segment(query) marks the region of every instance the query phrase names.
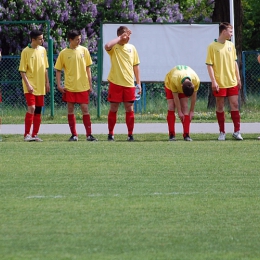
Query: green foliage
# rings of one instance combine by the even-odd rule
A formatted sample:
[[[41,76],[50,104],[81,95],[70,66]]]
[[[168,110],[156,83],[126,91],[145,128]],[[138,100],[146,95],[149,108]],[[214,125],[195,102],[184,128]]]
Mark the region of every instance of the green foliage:
[[[186,21],[199,23],[200,22],[211,22],[211,14],[213,13],[214,7],[214,1],[206,0],[203,1],[199,0],[187,0],[185,1],[179,1],[180,3],[180,9],[183,13],[184,20]]]
[[[243,12],[244,17],[243,18],[243,49],[246,50],[260,50],[260,36],[259,38],[260,30],[260,2],[257,0],[242,0]]]
[[[213,11],[212,1],[208,0],[191,1],[189,0],[182,1],[160,0],[113,0],[93,1],[71,0],[38,0],[37,2],[29,0],[22,0],[12,1],[0,0],[0,19],[6,21],[6,25],[0,25],[0,45],[3,50],[3,55],[20,54],[21,50],[28,44],[29,39],[28,34],[33,28],[38,28],[44,31],[45,37],[47,30],[46,25],[40,24],[9,25],[7,21],[26,21],[30,20],[37,21],[50,21],[50,33],[54,43],[54,52],[57,53],[66,46],[67,39],[66,38],[67,31],[71,29],[77,29],[81,31],[82,35],[82,45],[87,46],[92,54],[97,52],[97,40],[99,36],[101,22],[111,22],[150,23],[203,22],[211,22],[210,17]]]

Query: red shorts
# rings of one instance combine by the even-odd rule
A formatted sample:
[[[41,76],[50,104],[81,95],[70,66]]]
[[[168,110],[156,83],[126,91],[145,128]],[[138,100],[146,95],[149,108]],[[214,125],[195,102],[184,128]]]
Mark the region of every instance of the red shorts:
[[[32,106],[43,107],[44,105],[44,95],[37,96],[30,93],[25,93],[26,102],[28,106]]]
[[[71,103],[88,104],[89,102],[89,91],[79,92],[75,92],[65,91],[62,95],[62,101]]]
[[[171,90],[165,87],[166,100],[167,99],[174,99],[174,98],[173,94]],[[184,93],[178,93],[178,95],[179,99],[187,97]]]
[[[214,91],[213,90],[213,95],[216,97],[225,97],[237,95],[239,94],[239,90],[238,86],[234,86],[236,87],[226,88],[219,88],[219,91],[218,92]]]
[[[110,82],[109,84],[108,99],[109,102],[113,102],[117,103],[124,102],[131,102],[135,101],[135,87],[126,87],[118,85],[115,84]]]

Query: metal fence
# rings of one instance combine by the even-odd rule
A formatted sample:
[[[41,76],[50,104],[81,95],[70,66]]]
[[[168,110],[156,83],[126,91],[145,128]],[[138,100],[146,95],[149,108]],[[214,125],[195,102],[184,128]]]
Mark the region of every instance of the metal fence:
[[[20,56],[2,56],[2,60],[0,63],[0,90],[2,93],[2,106],[5,111],[17,108],[22,108],[26,109],[26,105],[21,82],[21,77],[18,69],[20,60]],[[247,97],[252,95],[256,96],[260,96],[260,66],[257,60],[258,51],[246,51],[242,53],[244,88],[244,93]],[[143,84],[143,98],[135,104],[135,110],[139,111],[146,112],[146,107],[154,106],[156,111],[157,103],[161,101],[166,103],[163,82],[147,83]],[[97,84],[98,69],[97,66],[97,57],[93,56],[92,74],[93,78],[93,91],[90,96],[90,105],[98,109]],[[202,82],[198,92],[198,99],[203,99],[208,100],[209,90],[210,83]],[[54,82],[54,108],[65,108],[65,104],[62,102],[61,93],[58,91]],[[100,98],[101,102],[101,106],[107,104],[108,84],[104,82],[101,85]],[[45,98],[45,107],[51,107],[51,101],[50,94],[47,94]],[[57,57],[57,54],[54,58],[54,65]],[[55,70],[54,72],[54,79],[55,77]]]
[[[257,60],[257,58],[260,53],[260,51],[244,51],[243,53],[242,51],[242,55],[243,81],[244,79],[243,84],[244,94],[247,98],[251,96],[254,96],[259,97],[260,95],[260,65]]]

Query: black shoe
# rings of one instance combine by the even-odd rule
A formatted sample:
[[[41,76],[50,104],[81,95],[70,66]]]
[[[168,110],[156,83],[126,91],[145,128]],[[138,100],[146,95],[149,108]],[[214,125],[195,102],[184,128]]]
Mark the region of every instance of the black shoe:
[[[174,135],[170,135],[169,137],[169,141],[176,141],[176,139]]]
[[[114,141],[114,136],[112,134],[108,134],[108,141]]]
[[[189,135],[186,135],[184,138],[185,141],[192,141],[192,140]]]
[[[98,141],[98,139],[97,139],[92,135],[88,135],[90,136],[87,136],[86,140],[89,141]]]
[[[78,141],[78,137],[74,135],[72,135],[69,139],[68,141]]]
[[[127,141],[131,141],[129,142],[134,141],[133,135],[129,135],[127,139]]]

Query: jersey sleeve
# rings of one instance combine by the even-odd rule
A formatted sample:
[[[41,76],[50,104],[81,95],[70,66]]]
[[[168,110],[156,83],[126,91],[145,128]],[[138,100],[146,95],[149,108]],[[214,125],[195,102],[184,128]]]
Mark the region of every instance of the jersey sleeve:
[[[85,58],[86,66],[88,67],[92,65],[93,64],[90,53],[89,53],[88,49],[85,49]]]
[[[55,69],[60,70],[64,69],[63,68],[62,58],[62,54],[60,51],[60,54],[58,56],[57,61],[56,59]]]
[[[134,60],[133,65],[135,66],[139,64],[140,64],[140,62],[139,58],[138,53],[135,47],[133,47],[134,51]]]
[[[46,49],[44,49],[44,56],[46,68],[47,70],[49,67],[49,65],[47,55]]]
[[[214,63],[213,49],[212,49],[211,45],[209,45],[207,51],[207,55],[205,64],[206,63],[208,65],[213,65]]]
[[[19,67],[19,71],[22,72],[26,72],[27,70],[27,61],[26,63],[27,58],[26,58],[27,56],[25,51],[23,50],[21,54],[20,64]]]

